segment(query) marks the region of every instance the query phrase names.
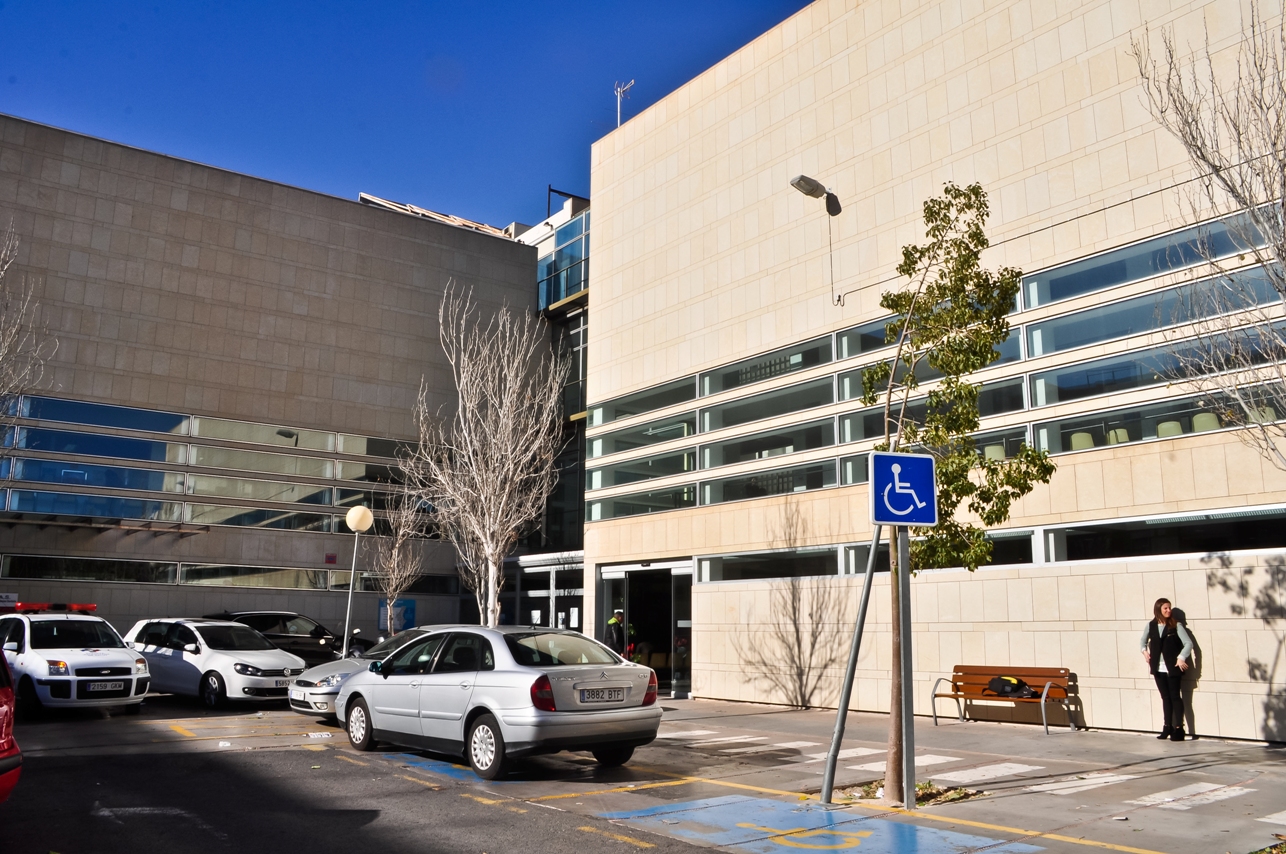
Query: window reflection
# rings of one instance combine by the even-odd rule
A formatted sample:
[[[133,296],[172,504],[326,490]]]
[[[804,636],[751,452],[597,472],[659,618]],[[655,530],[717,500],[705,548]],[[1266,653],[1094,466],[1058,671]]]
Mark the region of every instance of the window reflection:
[[[685,449],[680,451],[653,457],[649,457],[596,469],[591,469],[586,472],[586,489],[597,489],[675,475],[693,471],[696,466],[696,455],[694,449]]]
[[[701,446],[701,468],[709,468],[784,455],[833,445],[835,441],[834,423],[830,418],[794,426],[785,427],[715,444]]]
[[[690,436],[696,433],[696,416],[694,412],[690,412],[588,439],[588,457],[593,458]]]
[[[789,468],[766,471],[701,483],[701,503],[705,505],[761,497],[822,489],[835,486],[837,482],[835,460],[827,460],[822,462]]]
[[[221,505],[187,504],[186,509],[187,521],[194,524],[202,524],[326,532],[331,530],[331,516],[261,508],[249,508]]]
[[[194,585],[209,585],[243,587],[265,587],[324,590],[328,587],[329,574],[327,570],[321,570],[220,565],[182,564],[180,583]]]
[[[591,502],[587,505],[588,521],[617,518],[696,506],[696,485],[686,485],[666,490],[620,496]]]
[[[834,386],[832,378],[828,377],[712,407],[701,411],[702,432],[706,432],[831,404],[834,400]]]
[[[826,336],[726,366],[700,375],[701,395],[711,395],[734,388],[831,362],[831,337]]]
[[[332,496],[331,487],[213,476],[209,475],[194,474],[189,477],[189,493],[194,495],[246,499],[244,500],[320,504],[330,505]]]
[[[192,420],[192,435],[196,436],[248,443],[301,448],[324,451],[335,451],[336,438],[334,433],[223,419],[197,417]]]
[[[12,555],[4,558],[2,577],[13,578],[57,580],[62,581],[94,581],[172,584],[177,580],[178,565],[174,563],[85,558]]]
[[[597,426],[628,417],[664,408],[695,399],[697,395],[696,376],[689,376],[614,399],[594,406],[589,409],[589,427]]]
[[[67,493],[12,489],[9,496],[9,511],[16,512],[114,519],[141,519],[177,522],[182,520],[182,504],[177,502],[155,501],[75,493]]]
[[[181,464],[186,461],[186,445],[98,434],[40,428],[23,427],[18,430],[17,448],[30,450],[106,457],[176,463]]]
[[[332,460],[300,456],[291,456],[255,451],[239,450],[198,445],[192,445],[193,465],[220,468],[330,479],[334,473],[334,464]]]
[[[161,433],[184,434],[188,433],[188,417],[180,414],[111,405],[65,400],[36,396],[23,396],[20,413],[27,418]]]
[[[72,484],[116,489],[179,492],[184,490],[184,476],[180,473],[89,464],[31,458],[17,459],[14,466],[14,480]]]

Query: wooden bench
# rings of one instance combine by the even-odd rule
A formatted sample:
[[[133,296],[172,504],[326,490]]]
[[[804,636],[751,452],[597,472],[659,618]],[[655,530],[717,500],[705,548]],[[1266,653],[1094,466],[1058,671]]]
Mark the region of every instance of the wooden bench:
[[[951,677],[942,677],[935,682],[931,699],[935,727],[938,724],[935,701],[939,698],[950,698],[956,701],[960,722],[965,720],[963,702],[978,700],[1010,702],[1016,704],[1039,703],[1044,731],[1048,734],[1046,703],[1058,703],[1066,710],[1070,730],[1075,730],[1069,703],[1070,698],[1071,674],[1067,668],[978,666],[956,665]],[[1015,677],[1022,680],[1035,691],[1041,691],[1038,697],[1019,697],[998,695],[986,689],[990,680],[999,676]],[[950,692],[939,692],[938,688],[944,682],[950,682]]]

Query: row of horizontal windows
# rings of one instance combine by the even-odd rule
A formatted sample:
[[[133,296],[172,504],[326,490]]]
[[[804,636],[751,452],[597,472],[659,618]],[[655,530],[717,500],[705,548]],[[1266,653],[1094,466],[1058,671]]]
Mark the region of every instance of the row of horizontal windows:
[[[397,482],[397,467],[349,460],[338,460],[200,445],[192,445],[104,434],[35,427],[19,427],[5,431],[5,446],[24,450],[225,469],[300,477],[384,483]]]
[[[555,250],[537,260],[537,274],[539,306],[541,310],[584,289],[588,284],[589,252],[589,211],[558,228],[555,233]]]
[[[1149,331],[1207,315],[1217,304],[1200,298],[1205,289],[1216,288],[1237,290],[1236,299],[1251,307],[1277,297],[1262,269],[1237,273],[1227,281],[1220,277],[1027,325],[1027,359]],[[589,427],[596,426],[808,368],[888,348],[888,325],[897,318],[887,317],[834,333],[804,342],[607,401],[589,408]],[[1023,278],[1028,308],[1195,266],[1209,257],[1222,258],[1246,251],[1235,236],[1249,227],[1245,217],[1231,226],[1232,218],[1197,226]],[[998,363],[1024,358],[1020,348],[1021,332],[1000,347]],[[917,376],[921,382],[934,378],[926,373]]]
[[[6,505],[8,512],[45,516],[63,516],[94,519],[148,521],[333,533],[351,533],[343,516],[286,509],[192,503],[94,494],[10,488]],[[376,516],[371,532],[376,535],[387,536],[389,529],[388,520]]]
[[[326,590],[347,590],[350,584],[351,572],[337,570],[184,563],[48,556],[6,555],[0,568],[0,577],[11,578],[85,582],[96,581],[238,587]],[[458,576],[422,575],[412,584],[407,593],[426,595],[458,595],[460,591]],[[358,591],[379,592],[381,579],[377,573],[359,572]]]
[[[1153,347],[981,384],[979,391],[979,415],[986,417],[1168,383],[1198,360],[1191,358],[1199,348],[1209,348],[1205,342],[1191,342]],[[593,459],[703,433],[803,411],[858,397],[862,391],[859,371],[819,379],[596,436],[587,440],[587,458]],[[840,442],[851,442],[884,435],[884,408],[874,407],[840,417]],[[1267,360],[1272,356],[1271,348],[1256,349],[1242,341],[1241,358]],[[914,420],[923,422],[925,398],[910,401],[907,414]],[[731,447],[755,437],[741,437],[722,444]],[[587,472],[588,483],[595,483],[594,469]],[[614,473],[607,473],[598,480],[614,479]],[[708,465],[703,455],[703,468],[716,464],[713,457]],[[1256,340],[1252,330],[1246,340]],[[769,437],[782,432],[770,430]]]
[[[998,460],[1014,457],[1023,445],[1034,444],[1036,448],[1056,454],[1219,430],[1231,426],[1225,414],[1234,402],[1211,395],[1200,395],[982,432],[972,437],[981,457]],[[593,521],[778,494],[825,488],[836,485],[835,461],[826,460],[790,468],[775,469],[641,493],[622,495],[588,501],[587,519]],[[691,471],[683,467],[698,458],[695,449],[660,457],[666,467],[649,471],[649,459],[587,472],[590,490]],[[819,444],[832,433],[829,422],[817,422],[764,435],[764,448],[770,435],[784,441],[811,440],[820,448],[834,443]],[[867,457],[865,453],[839,458],[838,484],[847,485],[867,482]],[[1264,404],[1251,413],[1251,421],[1266,423],[1279,421],[1283,414]],[[813,449],[780,444],[774,449],[783,454]],[[847,435],[845,418],[856,418],[860,413],[840,418],[842,435]],[[712,445],[700,448],[702,458]]]
[[[253,444],[269,445],[352,455],[397,458],[405,443],[393,440],[225,419],[191,416],[183,414],[121,406],[28,395],[22,398],[17,414],[28,419],[175,435],[187,435]]]

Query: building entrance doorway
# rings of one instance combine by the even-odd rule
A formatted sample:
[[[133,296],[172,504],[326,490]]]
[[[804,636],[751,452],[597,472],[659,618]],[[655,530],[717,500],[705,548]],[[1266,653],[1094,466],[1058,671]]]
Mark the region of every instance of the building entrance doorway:
[[[657,674],[659,693],[676,698],[689,697],[691,690],[691,598],[692,570],[691,561],[681,561],[606,567],[601,570],[599,634],[601,640],[607,641],[607,626],[616,609],[624,611],[626,658],[652,668]]]

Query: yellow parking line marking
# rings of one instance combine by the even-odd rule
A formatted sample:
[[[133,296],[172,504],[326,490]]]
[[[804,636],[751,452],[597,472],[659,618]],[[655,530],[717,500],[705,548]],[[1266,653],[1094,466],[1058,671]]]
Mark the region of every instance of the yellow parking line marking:
[[[319,752],[323,752],[327,750],[326,746],[308,745],[304,745],[303,749],[310,751]]]
[[[492,799],[468,793],[461,793],[461,797],[467,798],[483,804],[492,805],[497,805],[506,803],[506,799]]]
[[[576,828],[580,831],[597,834],[641,848],[652,848],[656,847],[654,844],[638,839],[620,834],[613,833],[587,826],[583,826]]]
[[[342,754],[337,754],[336,758],[337,758],[350,763],[361,766],[366,766],[370,763],[360,761],[347,756]]]
[[[677,786],[699,781],[699,778],[682,778],[675,780],[617,787],[608,789],[543,796],[525,799],[530,802],[537,802],[549,800],[585,797],[614,793],[630,792],[660,787]]]
[[[406,775],[397,775],[401,778],[416,783],[433,790],[440,790],[441,787],[430,782],[421,779]]]
[[[179,734],[191,738],[196,738],[195,733],[177,724],[172,724],[169,728]]]

